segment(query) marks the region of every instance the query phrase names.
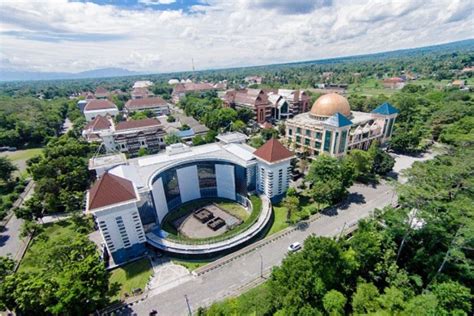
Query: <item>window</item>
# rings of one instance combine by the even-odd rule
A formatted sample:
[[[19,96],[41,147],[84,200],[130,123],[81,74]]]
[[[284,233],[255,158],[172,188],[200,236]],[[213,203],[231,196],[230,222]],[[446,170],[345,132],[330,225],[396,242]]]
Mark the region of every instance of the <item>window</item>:
[[[317,141],[314,142],[314,147],[317,148],[321,148],[321,142]]]
[[[291,137],[292,133],[292,129],[290,129],[292,128],[288,129],[288,135],[290,135]]]
[[[310,144],[310,140],[311,139],[307,138],[306,137],[304,145],[305,144],[307,146],[311,145]]]
[[[300,136],[296,136],[296,143],[300,143],[301,141],[301,137]]]
[[[342,131],[340,142],[339,153],[340,153],[344,152],[346,143],[347,134],[347,130],[343,130],[345,131]]]
[[[298,127],[296,131],[297,134],[301,134],[301,128]]]
[[[317,131],[316,133],[315,131],[315,138],[321,140],[322,138],[322,133]]]
[[[332,134],[331,131],[326,131],[325,135],[324,144],[324,151],[329,152],[330,150],[330,146],[331,138]]]
[[[307,129],[306,132],[306,136],[310,137],[311,135],[311,130]]]

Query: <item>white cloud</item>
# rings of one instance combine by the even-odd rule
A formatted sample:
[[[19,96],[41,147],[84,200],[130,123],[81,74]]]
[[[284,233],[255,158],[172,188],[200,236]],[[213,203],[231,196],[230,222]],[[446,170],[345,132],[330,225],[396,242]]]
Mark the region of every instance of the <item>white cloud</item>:
[[[176,2],[176,0],[140,0],[137,2],[147,5],[162,5],[171,4]]]
[[[242,66],[343,56],[434,44],[472,37],[472,2],[443,0],[419,1],[371,1],[357,0],[311,1],[303,0],[293,1],[207,0],[208,5],[195,5],[190,9],[160,11],[151,6],[141,10],[83,2],[69,2],[65,0],[35,1],[0,1],[0,68],[51,71],[81,71],[96,68],[119,66],[133,70],[156,72],[190,70],[193,58],[197,69]],[[151,4],[170,0],[142,0]]]

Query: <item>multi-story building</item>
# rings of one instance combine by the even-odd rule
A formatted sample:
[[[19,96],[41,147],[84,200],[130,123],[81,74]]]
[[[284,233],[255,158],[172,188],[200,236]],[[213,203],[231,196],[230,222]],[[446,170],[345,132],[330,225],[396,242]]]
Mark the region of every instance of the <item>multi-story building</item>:
[[[267,91],[262,89],[243,89],[239,90],[229,90],[223,97],[224,105],[235,108],[247,108],[254,111],[257,123],[262,124],[266,121],[280,120],[290,118],[297,114],[302,113],[306,111],[309,103],[309,97],[304,91],[284,89],[272,90]]]
[[[161,123],[158,119],[146,119],[121,122],[115,125],[110,117],[103,117],[99,115],[84,128],[82,133],[83,137],[90,142],[100,142],[104,144],[105,149],[109,152],[114,152],[119,151],[127,154],[130,156],[136,156],[142,148],[147,150],[147,152],[152,154],[158,152],[165,147],[164,139],[166,134]]]
[[[151,92],[145,87],[140,87],[142,88],[133,88],[132,92],[130,93],[132,101],[133,100],[138,99],[142,99],[149,98],[154,96],[155,95]]]
[[[272,200],[279,200],[288,188],[290,164],[294,155],[276,140],[271,140],[257,150],[245,144],[246,135],[226,134],[219,137],[221,142],[192,147],[181,144],[175,144],[168,147],[165,152],[149,156],[126,160],[122,155],[116,159],[112,156],[92,158],[89,165],[91,169],[96,170],[98,179],[88,192],[86,212],[93,214],[97,223],[106,247],[116,264],[121,264],[143,253],[145,244],[170,252],[190,251],[194,248],[186,244],[181,250],[178,245],[172,246],[165,239],[160,226],[167,214],[192,201],[201,199],[224,198],[245,205],[248,201],[247,196],[251,193],[261,194]],[[208,253],[226,250],[233,246],[249,239],[236,237],[212,249],[206,245],[196,246],[196,253]],[[257,232],[264,229],[265,225],[260,225]]]
[[[169,103],[160,97],[151,97],[149,98],[133,99],[126,102],[124,107],[126,114],[130,114],[137,111],[142,111],[149,110],[153,112],[156,116],[169,115]]]
[[[311,155],[328,154],[332,156],[342,156],[352,149],[360,149],[367,150],[375,139],[382,145],[391,138],[395,121],[399,111],[389,104],[385,103],[379,106],[370,113],[351,111],[349,103],[346,98],[338,94],[332,93],[321,96],[316,100],[310,112],[300,114],[286,121],[286,137],[288,145],[300,152],[306,152]]]
[[[89,122],[95,119],[99,115],[104,117],[109,116],[115,117],[119,112],[119,111],[116,105],[110,101],[106,99],[92,99],[87,102],[84,108],[83,112],[87,122]]]

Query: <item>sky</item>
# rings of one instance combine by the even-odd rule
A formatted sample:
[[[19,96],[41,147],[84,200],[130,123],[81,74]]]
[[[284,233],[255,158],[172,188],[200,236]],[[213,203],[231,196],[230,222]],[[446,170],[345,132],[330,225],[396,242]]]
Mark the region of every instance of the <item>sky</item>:
[[[95,0],[85,1],[49,0],[1,0],[0,5],[0,69],[25,71],[64,72],[77,72],[100,68],[119,67],[134,71],[153,73],[192,70],[192,59],[197,70],[257,65],[338,57],[425,46],[470,38],[474,38],[474,24],[473,20],[474,0],[266,0]]]

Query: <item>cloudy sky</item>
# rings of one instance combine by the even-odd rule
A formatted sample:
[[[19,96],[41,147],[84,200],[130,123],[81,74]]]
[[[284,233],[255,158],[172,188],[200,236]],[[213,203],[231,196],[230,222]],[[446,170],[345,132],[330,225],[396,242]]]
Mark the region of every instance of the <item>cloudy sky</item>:
[[[192,58],[197,69],[204,69],[309,60],[423,46],[465,39],[474,37],[473,15],[474,0],[382,0],[376,1],[368,0],[115,0],[68,1],[64,0],[1,0],[0,5],[0,69],[77,72],[96,68],[121,67],[136,71],[159,72],[190,70]]]

